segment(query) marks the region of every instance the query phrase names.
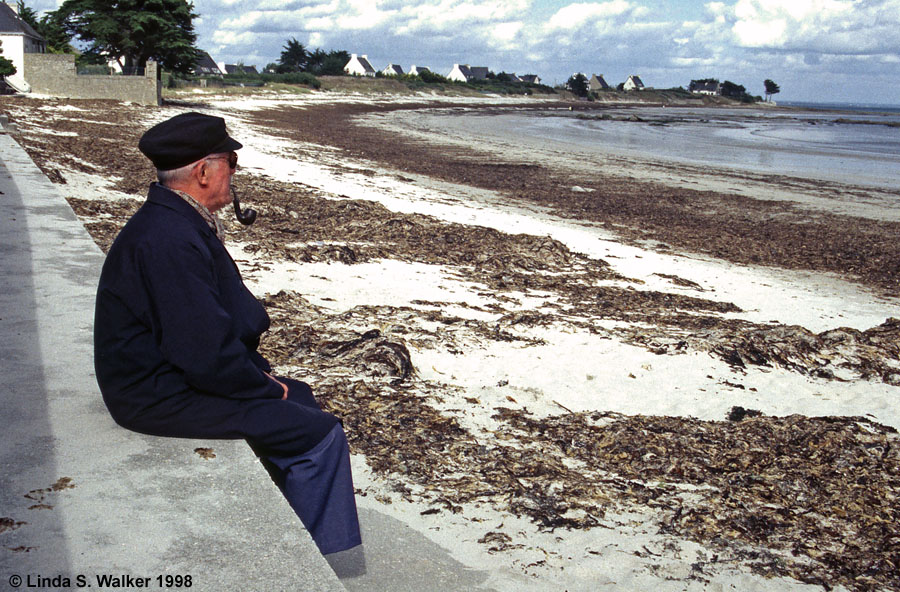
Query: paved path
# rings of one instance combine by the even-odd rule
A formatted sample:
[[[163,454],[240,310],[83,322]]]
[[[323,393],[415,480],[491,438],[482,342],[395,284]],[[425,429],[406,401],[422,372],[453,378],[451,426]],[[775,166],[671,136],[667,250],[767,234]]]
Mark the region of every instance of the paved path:
[[[147,437],[118,428],[107,413],[94,380],[91,342],[94,292],[103,256],[63,198],[9,135],[0,132],[0,377],[0,590],[13,589],[21,577],[21,588],[58,588],[60,584],[78,588],[80,575],[95,589],[138,589],[137,581],[99,586],[98,576],[149,578],[142,589],[165,590],[166,576],[191,578],[191,591],[341,591],[345,589],[243,441],[204,441]],[[212,448],[216,458],[204,459],[194,451],[199,447]]]

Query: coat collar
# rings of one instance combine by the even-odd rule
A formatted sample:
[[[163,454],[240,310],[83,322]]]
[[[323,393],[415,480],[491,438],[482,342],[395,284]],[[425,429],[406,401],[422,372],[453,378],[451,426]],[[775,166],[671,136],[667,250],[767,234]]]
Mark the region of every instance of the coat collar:
[[[211,229],[206,221],[196,209],[173,191],[166,187],[158,183],[152,183],[149,189],[147,202],[162,206],[170,209],[180,214],[189,220],[203,232],[215,237],[215,232]]]

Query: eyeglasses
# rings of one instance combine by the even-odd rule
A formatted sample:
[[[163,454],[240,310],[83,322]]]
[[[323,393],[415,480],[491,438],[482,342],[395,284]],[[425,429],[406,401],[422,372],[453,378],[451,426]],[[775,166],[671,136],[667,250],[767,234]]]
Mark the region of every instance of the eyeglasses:
[[[203,160],[227,160],[231,169],[235,170],[237,165],[238,159],[237,153],[232,151],[226,156],[213,156],[207,157]]]

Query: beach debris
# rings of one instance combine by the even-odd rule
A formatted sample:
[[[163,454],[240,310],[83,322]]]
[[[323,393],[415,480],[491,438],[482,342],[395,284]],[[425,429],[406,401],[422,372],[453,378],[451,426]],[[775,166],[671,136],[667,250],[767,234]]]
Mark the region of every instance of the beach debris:
[[[0,517],[0,534],[11,531],[15,530],[29,523],[22,521],[17,521],[9,517]]]
[[[749,409],[739,406],[733,406],[726,417],[730,421],[741,421],[749,417],[758,417],[763,416],[761,412],[757,410]]]
[[[802,327],[785,325],[746,327],[731,334],[719,334],[720,344],[713,347],[712,352],[733,366],[744,369],[747,365],[778,366],[816,377],[839,380],[874,380],[900,387],[900,319],[890,318],[879,326],[863,331],[845,327],[816,334]]]
[[[660,277],[668,280],[677,286],[690,288],[699,291],[704,291],[704,289],[697,283],[672,274],[658,273],[653,273],[654,276]],[[657,245],[657,249],[662,248],[666,249],[671,248],[666,245]]]
[[[200,447],[194,449],[194,452],[202,458],[206,460],[210,460],[216,458],[216,454],[212,448]]]
[[[53,509],[54,506],[45,502],[49,494],[59,492],[68,489],[72,489],[76,487],[71,477],[61,477],[49,487],[31,490],[23,496],[38,503],[35,503],[27,508],[31,510],[44,510]]]
[[[340,363],[358,368],[365,375],[386,376],[396,377],[391,381],[391,385],[398,385],[415,374],[408,349],[404,344],[384,339],[377,328],[366,332],[359,337],[347,340],[329,341],[320,344],[318,350],[319,355],[332,358],[340,358]]]

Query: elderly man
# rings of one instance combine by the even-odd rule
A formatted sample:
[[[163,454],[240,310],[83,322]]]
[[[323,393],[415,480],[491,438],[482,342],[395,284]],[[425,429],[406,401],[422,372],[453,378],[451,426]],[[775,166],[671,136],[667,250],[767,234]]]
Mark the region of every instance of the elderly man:
[[[110,249],[101,274],[95,310],[95,368],[99,386],[112,417],[122,426],[144,434],[193,438],[245,438],[259,455],[324,555],[361,544],[346,439],[338,419],[320,409],[306,383],[272,376],[270,364],[257,352],[261,334],[269,327],[269,316],[245,286],[235,264],[222,243],[223,231],[216,212],[231,202],[230,187],[241,145],[228,135],[223,118],[187,112],[156,125],[143,135],[138,147],[155,164],[159,182],[151,185],[146,202],[124,227]]]

